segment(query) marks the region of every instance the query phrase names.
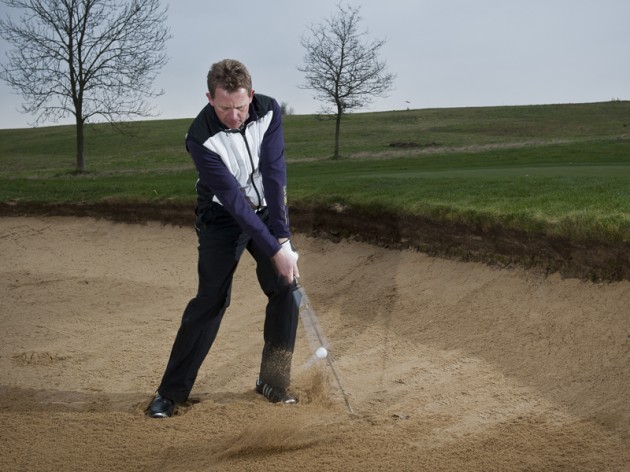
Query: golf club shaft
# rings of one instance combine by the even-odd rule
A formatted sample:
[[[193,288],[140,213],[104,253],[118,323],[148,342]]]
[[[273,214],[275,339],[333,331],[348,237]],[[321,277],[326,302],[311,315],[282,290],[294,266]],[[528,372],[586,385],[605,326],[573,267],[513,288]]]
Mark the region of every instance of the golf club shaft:
[[[310,346],[313,351],[322,346],[328,348],[328,343],[319,324],[317,317],[311,307],[309,299],[304,289],[300,284],[296,277],[296,289],[300,294],[300,303],[299,312]],[[347,409],[350,414],[354,414],[347,394],[343,386],[339,375],[335,366],[333,354],[329,352],[326,360],[344,400]]]

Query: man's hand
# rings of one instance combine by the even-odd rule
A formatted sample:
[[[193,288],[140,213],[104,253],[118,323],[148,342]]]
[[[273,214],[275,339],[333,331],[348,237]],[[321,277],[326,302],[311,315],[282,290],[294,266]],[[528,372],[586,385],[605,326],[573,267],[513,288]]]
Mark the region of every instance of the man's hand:
[[[299,277],[299,270],[297,264],[299,256],[292,243],[288,238],[281,243],[281,248],[272,258],[273,261],[280,276],[286,279],[288,283],[292,283],[295,277]]]

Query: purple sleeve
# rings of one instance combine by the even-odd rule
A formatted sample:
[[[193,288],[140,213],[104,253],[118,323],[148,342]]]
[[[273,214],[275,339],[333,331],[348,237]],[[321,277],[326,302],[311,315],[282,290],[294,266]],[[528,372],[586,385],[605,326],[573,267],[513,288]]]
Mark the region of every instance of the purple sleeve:
[[[260,170],[262,175],[266,201],[269,212],[271,233],[277,238],[291,237],[288,215],[287,192],[287,185],[284,141],[281,118],[281,111],[278,104],[274,99],[273,118],[262,142],[260,153]]]
[[[209,188],[220,201],[224,207],[234,218],[241,227],[262,249],[270,257],[280,250],[280,245],[277,240],[270,232],[267,227],[256,214],[245,199],[235,178],[229,171],[219,156],[192,140],[188,140],[186,144],[198,172],[200,180]]]

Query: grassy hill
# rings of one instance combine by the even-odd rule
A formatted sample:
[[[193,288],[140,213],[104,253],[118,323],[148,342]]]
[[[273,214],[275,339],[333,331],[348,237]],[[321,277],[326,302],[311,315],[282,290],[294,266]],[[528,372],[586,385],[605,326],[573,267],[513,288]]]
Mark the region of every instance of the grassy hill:
[[[614,101],[607,103],[412,110],[347,115],[342,125],[341,160],[331,160],[334,122],[326,116],[285,116],[285,135],[293,224],[297,230],[335,237],[350,237],[393,246],[415,247],[430,253],[505,264],[517,263],[598,278],[630,278],[630,102]],[[146,218],[158,211],[162,218],[187,222],[194,204],[195,171],[182,143],[190,120],[158,120],[124,124],[124,136],[108,125],[93,125],[86,132],[86,175],[74,175],[74,128],[67,126],[0,131],[0,199],[4,214],[30,211],[75,212],[90,208],[122,218]]]

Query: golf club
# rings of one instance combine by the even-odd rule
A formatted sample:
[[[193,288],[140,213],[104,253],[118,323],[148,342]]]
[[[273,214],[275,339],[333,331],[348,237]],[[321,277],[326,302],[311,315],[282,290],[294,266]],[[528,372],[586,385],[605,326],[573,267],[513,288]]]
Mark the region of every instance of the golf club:
[[[303,287],[300,283],[299,278],[295,276],[295,282],[294,297],[300,297],[297,301],[299,308],[299,315],[306,333],[310,348],[314,352],[323,347],[328,352],[325,357],[327,364],[331,370],[349,413],[354,414],[347,394],[342,384],[341,380],[334,363],[334,358],[329,349],[329,344],[320,326],[316,315],[312,308],[308,297]]]

